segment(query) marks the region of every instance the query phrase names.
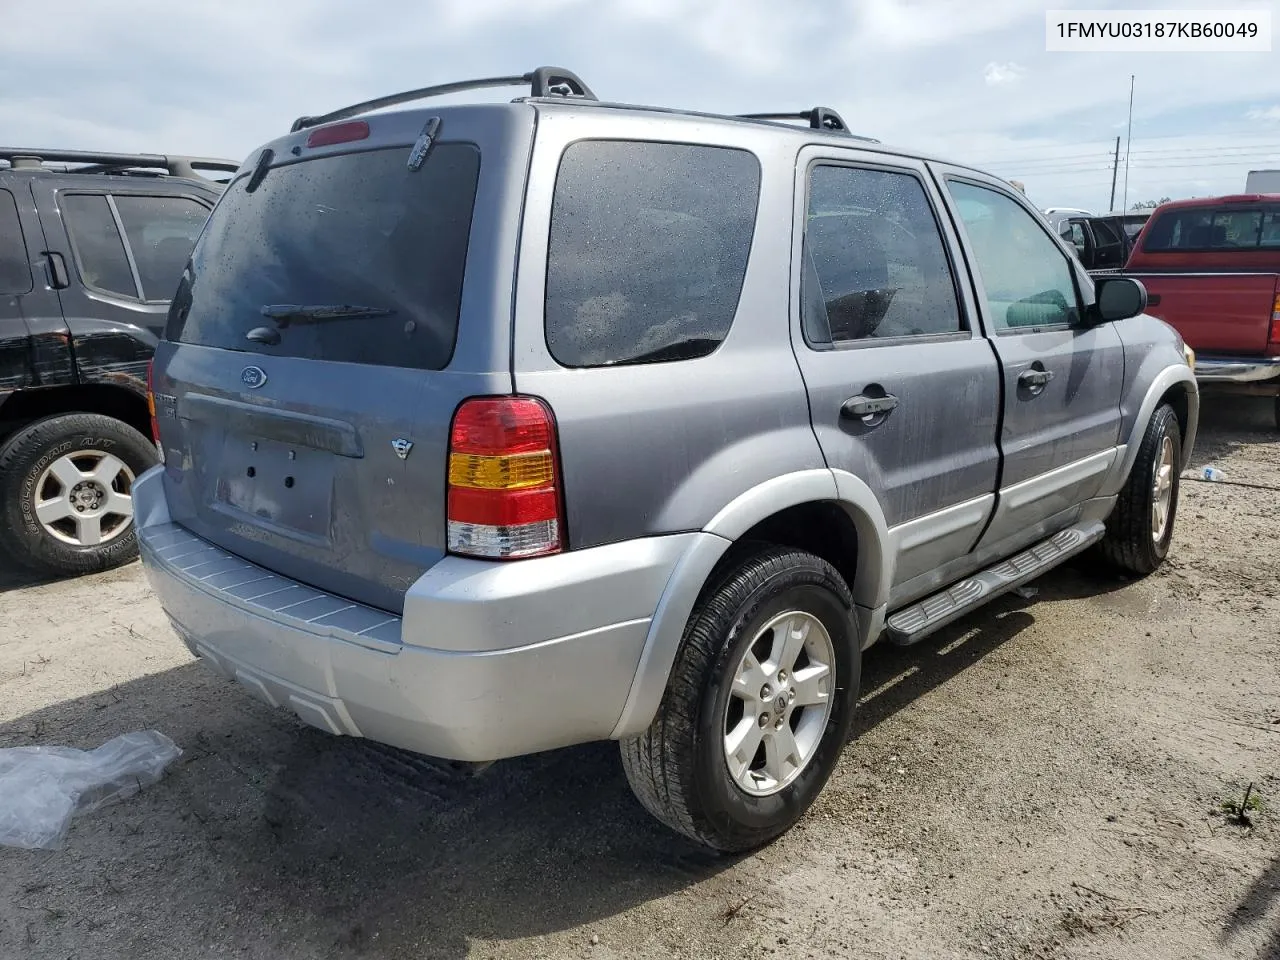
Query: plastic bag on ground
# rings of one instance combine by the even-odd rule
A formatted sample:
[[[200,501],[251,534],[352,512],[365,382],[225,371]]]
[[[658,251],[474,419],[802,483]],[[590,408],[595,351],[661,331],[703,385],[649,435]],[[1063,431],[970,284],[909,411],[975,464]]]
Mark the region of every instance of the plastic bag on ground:
[[[183,752],[167,737],[156,731],[140,731],[119,736],[90,751],[61,747],[21,747],[0,749],[0,845],[34,849],[59,849],[63,844],[72,817],[126,798],[159,780],[167,766]]]

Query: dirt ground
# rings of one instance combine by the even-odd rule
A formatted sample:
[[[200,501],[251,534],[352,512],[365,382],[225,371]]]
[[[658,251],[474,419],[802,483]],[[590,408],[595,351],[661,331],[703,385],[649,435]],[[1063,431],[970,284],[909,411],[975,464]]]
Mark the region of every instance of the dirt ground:
[[[89,748],[120,732],[156,728],[185,750],[160,784],[76,822],[62,851],[0,850],[0,958],[262,958],[649,957],[1280,958],[1280,447],[1265,406],[1209,402],[1194,462],[1224,468],[1232,485],[1185,482],[1172,559],[1147,581],[1121,584],[1080,564],[1042,577],[1034,600],[1010,596],[913,648],[869,653],[858,735],[814,810],[793,832],[763,851],[741,859],[705,856],[650,821],[628,793],[614,746],[606,743],[502,763],[471,779],[363,742],[330,738],[260,704],[194,663],[172,634],[137,565],[106,575],[42,585],[0,570],[0,747],[58,743]],[[1263,803],[1244,826],[1222,810],[1251,784]]]

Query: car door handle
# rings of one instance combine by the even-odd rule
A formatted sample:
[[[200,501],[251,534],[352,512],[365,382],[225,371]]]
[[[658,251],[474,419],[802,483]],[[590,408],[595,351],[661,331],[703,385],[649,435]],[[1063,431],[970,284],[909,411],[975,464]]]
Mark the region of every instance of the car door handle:
[[[1053,379],[1054,375],[1053,371],[1047,370],[1038,370],[1032,369],[1023,372],[1019,375],[1018,380],[1019,385],[1034,390],[1042,388]]]
[[[61,254],[54,252],[46,252],[45,255],[49,270],[51,285],[54,289],[66,289],[71,284],[64,259]]]
[[[890,394],[880,396],[873,396],[859,395],[852,397],[845,401],[841,408],[841,416],[850,419],[858,419],[870,417],[883,413],[887,413],[897,407],[899,402],[897,397]]]

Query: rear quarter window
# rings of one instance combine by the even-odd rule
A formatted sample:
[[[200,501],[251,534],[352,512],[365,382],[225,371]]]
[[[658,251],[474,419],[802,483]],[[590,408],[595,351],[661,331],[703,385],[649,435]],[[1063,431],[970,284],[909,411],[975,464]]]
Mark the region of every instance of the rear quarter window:
[[[760,166],[753,153],[731,148],[634,141],[582,141],[569,146],[562,157],[553,200],[546,284],[545,329],[548,348],[558,363],[573,368],[697,358],[712,353],[729,332],[740,298],[755,225],[760,183]]]
[[[209,213],[208,208],[190,198],[132,195],[119,194],[113,198],[134,257],[142,287],[142,298],[151,301],[166,301],[171,299],[185,265]]]

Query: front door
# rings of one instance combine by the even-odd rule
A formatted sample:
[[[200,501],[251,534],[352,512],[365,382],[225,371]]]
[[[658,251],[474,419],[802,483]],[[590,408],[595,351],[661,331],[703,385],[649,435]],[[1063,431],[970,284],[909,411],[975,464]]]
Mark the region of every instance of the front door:
[[[1114,325],[1086,325],[1080,286],[1089,282],[1037,215],[1010,191],[967,172],[941,170],[950,207],[965,234],[985,329],[999,356],[1005,389],[1000,445],[1003,455],[997,512],[980,545],[1004,544],[1006,550],[1034,541],[1071,523],[1073,510],[1097,493],[1118,451],[1124,366],[1123,344]]]
[[[990,344],[973,328],[973,299],[958,280],[959,251],[939,215],[939,198],[922,163],[851,151],[809,149],[798,162],[797,229],[794,244],[794,347],[809,395],[812,423],[829,467],[862,478],[878,498],[889,528],[896,586],[968,553],[991,514],[997,477],[998,370]]]

